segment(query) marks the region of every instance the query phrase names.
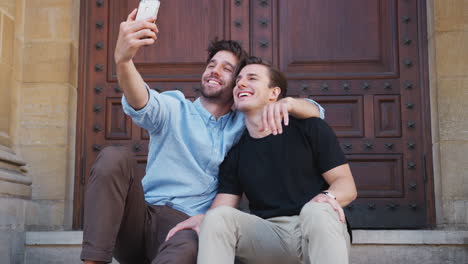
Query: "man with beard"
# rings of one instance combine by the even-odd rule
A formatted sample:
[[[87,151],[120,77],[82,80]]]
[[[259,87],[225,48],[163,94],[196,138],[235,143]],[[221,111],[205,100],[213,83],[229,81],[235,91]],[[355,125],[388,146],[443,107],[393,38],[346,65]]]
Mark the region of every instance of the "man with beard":
[[[160,93],[149,89],[136,69],[132,59],[141,46],[154,44],[158,30],[153,18],[142,21],[135,21],[136,10],[121,24],[115,52],[115,58],[119,83],[124,92],[122,102],[125,113],[131,116],[135,123],[148,131],[150,138],[146,175],[142,180],[134,173],[135,163],[128,151],[113,147],[102,150],[92,168],[85,196],[83,249],[80,257],[87,263],[109,263],[113,256],[121,263],[196,263],[198,235],[190,229],[179,232],[166,242],[165,238],[169,230],[191,216],[203,213],[208,209],[216,195],[218,167],[231,147],[240,137],[245,127],[242,114],[231,110],[232,102],[233,74],[238,63],[244,60],[246,53],[236,41],[215,41],[209,46],[207,65],[202,77],[202,96],[192,103],[179,90]],[[264,110],[265,128],[276,134],[282,133],[281,120],[290,113],[300,118],[320,115],[318,107],[302,99],[285,98],[275,105]]]

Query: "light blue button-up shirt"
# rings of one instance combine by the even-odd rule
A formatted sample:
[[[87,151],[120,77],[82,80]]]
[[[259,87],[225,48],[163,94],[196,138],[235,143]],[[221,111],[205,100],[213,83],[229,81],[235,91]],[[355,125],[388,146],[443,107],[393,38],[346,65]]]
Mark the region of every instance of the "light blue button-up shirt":
[[[230,149],[239,139],[245,127],[243,114],[237,111],[228,113],[217,119],[206,110],[198,99],[192,103],[179,91],[171,91],[160,93],[149,89],[149,100],[146,106],[140,110],[136,110],[131,107],[123,95],[122,100],[124,112],[139,126],[147,130],[150,136],[148,159],[145,176],[142,181],[146,202],[155,205],[168,205],[191,216],[206,212],[210,206],[217,192],[219,166]],[[323,119],[324,110],[318,105]]]

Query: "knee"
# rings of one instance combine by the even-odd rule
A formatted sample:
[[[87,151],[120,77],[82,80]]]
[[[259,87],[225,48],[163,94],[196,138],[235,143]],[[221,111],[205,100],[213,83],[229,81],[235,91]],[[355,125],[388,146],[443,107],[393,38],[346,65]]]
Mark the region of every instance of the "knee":
[[[181,230],[174,235],[170,240],[162,244],[159,250],[160,258],[164,258],[164,256],[172,256],[168,259],[174,260],[174,263],[195,263],[196,261],[198,249],[198,236],[195,231],[191,230]],[[157,264],[161,262],[156,261]]]
[[[236,214],[238,210],[234,208],[227,206],[221,206],[214,209],[208,211],[204,218],[202,226],[202,230],[221,231],[225,231],[227,227],[232,225],[233,218],[235,214]]]
[[[303,233],[308,234],[312,234],[317,235],[322,234],[326,234],[331,231],[331,229],[339,227],[338,213],[332,209],[331,205],[324,203],[308,202],[302,209],[300,213],[301,228]]]
[[[93,178],[97,177],[102,178],[108,176],[114,175],[114,174],[125,170],[132,167],[133,161],[133,157],[130,151],[125,147],[109,146],[101,150],[96,160],[91,169],[91,177]]]
[[[125,163],[132,159],[132,155],[130,151],[127,147],[119,146],[108,146],[106,147],[100,151],[96,160],[96,163],[99,162],[107,164],[120,164]]]
[[[189,252],[191,256],[192,255],[194,254],[196,255],[198,248],[198,236],[196,232],[192,230],[181,230],[175,235],[174,236],[174,240],[177,246],[185,248],[184,249],[184,251]]]

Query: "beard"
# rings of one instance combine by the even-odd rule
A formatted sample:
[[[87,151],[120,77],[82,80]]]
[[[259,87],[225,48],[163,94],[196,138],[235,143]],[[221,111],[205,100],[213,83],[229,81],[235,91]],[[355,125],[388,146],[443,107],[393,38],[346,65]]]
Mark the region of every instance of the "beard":
[[[221,98],[223,94],[224,88],[220,88],[220,89],[214,91],[210,91],[210,89],[203,86],[201,90],[201,92],[202,96],[208,99],[212,100]]]
[[[224,86],[219,87],[219,89],[214,90],[207,87],[203,84],[200,92],[203,97],[211,101],[224,101],[231,100],[232,96],[232,89],[228,89],[233,85],[231,83],[223,85]]]

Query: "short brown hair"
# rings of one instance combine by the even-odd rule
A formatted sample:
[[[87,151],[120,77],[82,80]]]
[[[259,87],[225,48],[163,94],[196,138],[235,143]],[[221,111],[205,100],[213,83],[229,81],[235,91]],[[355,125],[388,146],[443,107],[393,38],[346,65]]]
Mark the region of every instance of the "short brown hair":
[[[220,51],[227,51],[231,52],[236,56],[239,61],[239,63],[243,62],[248,56],[247,52],[243,49],[241,44],[237,41],[229,40],[219,40],[216,38],[212,40],[207,49],[208,53],[207,63],[209,63],[212,58]]]
[[[269,84],[269,88],[278,87],[281,89],[280,96],[279,94],[278,99],[284,98],[286,96],[288,85],[287,80],[284,74],[280,71],[274,67],[268,62],[260,58],[260,57],[251,56],[247,58],[244,61],[240,62],[236,72],[236,77],[244,67],[251,64],[256,64],[265,66],[268,70]]]

